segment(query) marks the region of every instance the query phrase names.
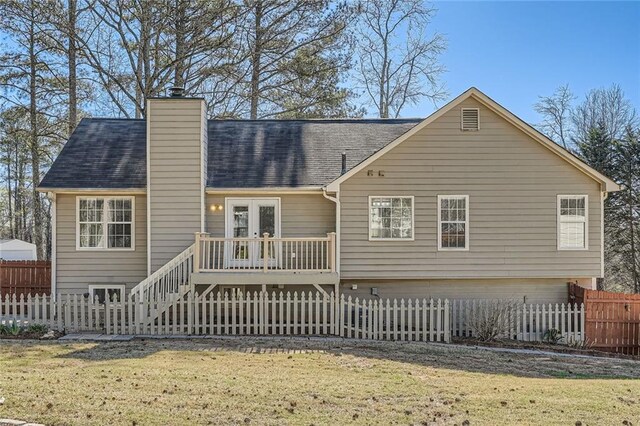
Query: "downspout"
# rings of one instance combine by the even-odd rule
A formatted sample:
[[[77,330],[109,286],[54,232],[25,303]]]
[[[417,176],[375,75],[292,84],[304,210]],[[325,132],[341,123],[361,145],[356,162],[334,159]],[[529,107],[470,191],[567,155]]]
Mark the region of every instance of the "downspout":
[[[336,191],[336,197],[331,196],[327,194],[327,187],[322,187],[323,194],[324,198],[328,199],[336,204],[336,218],[335,222],[336,226],[336,269],[339,275],[340,271],[340,251],[341,231],[341,206],[339,194],[339,191]]]
[[[54,301],[56,300],[57,288],[57,197],[55,192],[49,193],[51,202],[51,214],[52,216],[51,233],[51,293],[50,294]]]
[[[608,192],[605,190],[601,192],[601,201],[600,206],[601,212],[600,232],[601,244],[601,272],[600,274],[602,279],[604,280],[605,272],[605,248],[604,250],[605,244],[605,233],[604,226],[605,222],[604,217],[605,212],[604,207],[605,201],[608,197]],[[594,290],[598,289],[596,284],[593,289]]]

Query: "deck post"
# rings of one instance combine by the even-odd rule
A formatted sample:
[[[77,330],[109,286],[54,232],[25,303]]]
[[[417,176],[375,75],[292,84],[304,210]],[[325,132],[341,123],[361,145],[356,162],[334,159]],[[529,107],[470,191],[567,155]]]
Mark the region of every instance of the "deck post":
[[[336,234],[335,232],[331,232],[327,234],[329,241],[329,248],[328,252],[329,256],[329,265],[331,272],[335,272],[336,270],[336,261],[335,257],[336,251],[335,247],[336,239]]]
[[[194,260],[193,271],[193,272],[197,274],[200,270],[200,261],[201,239],[201,232],[195,232]]]
[[[268,272],[268,262],[269,258],[268,253],[269,237],[269,233],[265,232],[264,234],[263,232],[263,254],[262,252],[263,258],[263,272],[266,273]]]

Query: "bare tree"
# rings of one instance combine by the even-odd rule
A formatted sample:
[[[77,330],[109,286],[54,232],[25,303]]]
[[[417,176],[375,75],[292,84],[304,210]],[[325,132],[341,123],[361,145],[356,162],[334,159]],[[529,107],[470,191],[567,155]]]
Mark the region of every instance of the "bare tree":
[[[248,49],[244,72],[249,108],[249,117],[253,119],[276,116],[297,109],[318,105],[326,101],[326,97],[316,97],[317,93],[313,92],[306,83],[315,75],[330,72],[336,74],[344,72],[349,59],[347,54],[348,42],[345,31],[352,15],[349,8],[341,4],[336,5],[326,0],[269,0],[246,0],[244,6],[247,12],[242,24],[242,40]],[[322,90],[329,91],[339,91],[334,79],[324,79]],[[302,60],[305,64],[305,72],[301,72],[299,65]],[[293,99],[298,100],[293,104],[289,102]]]
[[[571,91],[567,83],[557,88],[551,96],[539,96],[539,100],[534,106],[535,111],[543,116],[543,121],[537,127],[550,138],[568,150],[570,142],[570,133],[572,109],[572,103],[576,98]]]
[[[429,34],[429,25],[437,10],[422,0],[368,0],[363,3],[357,30],[357,50],[359,62],[356,72],[357,79],[363,88],[370,104],[374,105],[380,118],[398,117],[405,106],[415,104],[425,98],[435,103],[445,98],[446,92],[438,80],[445,69],[438,60],[446,48],[445,37],[437,33]]]
[[[637,125],[637,118],[635,109],[631,103],[625,96],[623,91],[619,85],[615,84],[608,88],[593,89],[586,95],[583,101],[574,108],[571,114],[571,120],[573,128],[573,138],[577,140],[583,140],[587,139],[591,130],[602,123],[606,132],[606,136],[612,139],[621,139],[624,135],[627,127]]]
[[[0,61],[0,86],[3,90],[1,100],[27,115],[28,121],[26,142],[30,156],[30,178],[31,203],[30,207],[33,225],[32,240],[38,249],[38,258],[44,258],[47,244],[43,226],[44,220],[43,214],[46,202],[37,190],[44,164],[43,160],[47,139],[57,139],[57,120],[61,102],[61,96],[64,92],[64,81],[56,70],[55,62],[44,46],[44,33],[52,28],[48,25],[48,18],[51,13],[52,2],[45,0],[7,0],[0,3],[1,27],[15,38],[16,44],[14,50],[4,54]]]

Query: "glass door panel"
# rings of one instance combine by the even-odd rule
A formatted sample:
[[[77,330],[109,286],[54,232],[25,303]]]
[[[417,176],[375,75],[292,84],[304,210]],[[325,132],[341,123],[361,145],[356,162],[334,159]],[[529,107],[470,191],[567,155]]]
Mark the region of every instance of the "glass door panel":
[[[234,201],[228,206],[227,215],[227,225],[225,234],[227,238],[237,238],[241,240],[225,243],[225,254],[226,266],[231,268],[248,267],[251,261],[250,232],[250,204],[246,201]]]
[[[261,201],[256,201],[255,212],[256,210],[257,227],[257,231],[260,238],[264,238],[265,233],[272,237],[276,236],[276,201]],[[272,267],[276,259],[276,249],[275,244],[272,240],[267,246],[268,255],[267,256],[269,264]],[[262,243],[259,247],[257,261],[263,264],[264,262],[264,244]]]
[[[234,268],[259,268],[264,266],[264,244],[263,239],[265,233],[276,238],[280,236],[279,221],[279,199],[228,199],[226,212],[227,216],[225,236],[229,238],[240,239],[240,241],[229,242],[225,244],[227,267]],[[277,259],[280,247],[272,241],[268,245],[267,256],[268,266],[273,267],[277,265]]]

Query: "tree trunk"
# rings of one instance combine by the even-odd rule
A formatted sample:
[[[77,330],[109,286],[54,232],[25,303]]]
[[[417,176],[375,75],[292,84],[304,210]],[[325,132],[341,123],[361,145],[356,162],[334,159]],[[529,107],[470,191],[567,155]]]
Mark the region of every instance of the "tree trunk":
[[[255,43],[251,59],[252,65],[251,79],[250,108],[250,119],[258,119],[258,107],[260,95],[260,90],[259,83],[261,71],[262,35],[262,29],[261,27],[263,10],[261,1],[257,1],[255,5]]]
[[[32,10],[32,17],[29,29],[29,46],[30,88],[29,92],[30,100],[29,114],[30,126],[30,140],[32,183],[32,192],[33,202],[32,206],[33,214],[33,242],[36,246],[37,250],[38,259],[42,259],[44,254],[42,222],[42,205],[40,195],[37,189],[40,179],[40,154],[38,137],[37,110],[37,89],[36,84],[37,71],[36,66],[37,56],[35,52],[35,38],[34,11]]]
[[[7,144],[7,163],[6,176],[8,208],[9,224],[9,238],[15,238],[15,221],[12,204],[13,204],[12,176],[11,172],[12,166],[12,155],[11,148],[10,144]]]
[[[379,100],[379,118],[388,118],[388,98],[389,100],[388,87],[389,82],[388,79],[388,69],[389,65],[388,60],[388,39],[386,35],[383,40],[383,54],[382,67],[380,75]]]
[[[77,124],[77,61],[76,57],[77,53],[76,36],[76,31],[77,5],[76,0],[69,0],[68,3],[68,87],[69,104],[68,107],[68,135],[70,136]]]
[[[175,37],[176,37],[175,44],[175,54],[176,62],[174,72],[174,86],[184,88],[185,84],[185,71],[186,67],[185,62],[185,36],[186,14],[186,5],[184,0],[176,0]]]

